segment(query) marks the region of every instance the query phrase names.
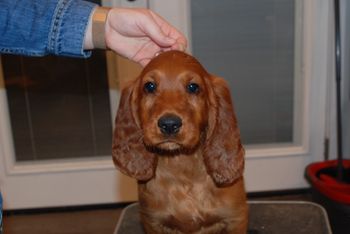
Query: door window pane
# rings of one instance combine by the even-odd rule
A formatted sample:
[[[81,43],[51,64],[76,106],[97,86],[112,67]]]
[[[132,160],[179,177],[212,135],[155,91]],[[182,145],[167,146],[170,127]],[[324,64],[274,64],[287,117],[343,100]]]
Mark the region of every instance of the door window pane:
[[[110,155],[111,147],[111,135],[112,127],[109,98],[109,93],[106,70],[106,57],[104,52],[95,51],[90,59],[67,58],[50,56],[39,58],[34,58],[10,55],[1,55],[8,101],[11,124],[17,161],[52,159],[61,159],[103,156]]]
[[[241,132],[243,143],[248,144],[287,143],[293,142],[294,78],[295,25],[295,0],[222,0],[218,1],[204,0],[191,0],[192,43],[193,53],[212,74],[218,75],[226,79],[230,85]]]

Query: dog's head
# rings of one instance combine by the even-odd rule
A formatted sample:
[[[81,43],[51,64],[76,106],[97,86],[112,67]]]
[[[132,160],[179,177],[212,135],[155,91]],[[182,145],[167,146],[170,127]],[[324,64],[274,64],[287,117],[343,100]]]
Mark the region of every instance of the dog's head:
[[[198,61],[190,55],[176,51],[170,51],[159,55],[146,66],[138,78],[123,89],[119,109],[117,114],[113,145],[113,156],[116,166],[123,172],[142,181],[151,179],[154,175],[157,162],[157,155],[164,155],[189,154],[200,149],[203,153],[203,159],[208,173],[218,185],[229,185],[242,176],[244,151],[241,145],[239,133],[227,84],[223,79],[208,74]]]

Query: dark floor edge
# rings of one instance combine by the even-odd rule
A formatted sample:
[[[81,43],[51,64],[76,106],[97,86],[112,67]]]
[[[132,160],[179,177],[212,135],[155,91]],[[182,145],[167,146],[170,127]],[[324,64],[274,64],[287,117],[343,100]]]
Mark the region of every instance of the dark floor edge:
[[[124,202],[120,203],[114,203],[100,204],[86,205],[70,206],[58,207],[36,208],[24,209],[6,210],[2,211],[4,216],[19,215],[27,215],[36,214],[49,213],[72,212],[76,212],[93,210],[102,209],[116,209],[125,207],[134,202]],[[264,198],[268,197],[279,196],[298,195],[302,195],[311,193],[309,188],[305,188],[303,189],[279,190],[272,191],[254,192],[247,194],[248,199]]]
[[[297,189],[279,190],[270,191],[252,192],[247,194],[248,199],[257,198],[262,198],[278,196],[283,196],[298,195],[302,195],[311,194],[311,189],[309,188],[300,188],[302,189]]]
[[[76,212],[87,211],[103,209],[121,209],[129,205],[134,202],[122,202],[120,203],[115,203],[99,204],[85,205],[69,206],[55,207],[37,208],[21,209],[7,210],[3,210],[3,216],[22,215],[42,214],[45,213],[55,213],[72,212]]]

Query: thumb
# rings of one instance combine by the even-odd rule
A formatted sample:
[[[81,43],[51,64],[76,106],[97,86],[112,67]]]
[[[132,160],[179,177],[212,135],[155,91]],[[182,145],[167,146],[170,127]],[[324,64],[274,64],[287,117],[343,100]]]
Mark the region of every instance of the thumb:
[[[151,20],[148,21],[150,22],[144,22],[143,27],[144,25],[144,30],[147,36],[148,36],[157,44],[162,47],[169,47],[173,45],[176,41],[176,40],[166,35],[161,28],[155,21]]]

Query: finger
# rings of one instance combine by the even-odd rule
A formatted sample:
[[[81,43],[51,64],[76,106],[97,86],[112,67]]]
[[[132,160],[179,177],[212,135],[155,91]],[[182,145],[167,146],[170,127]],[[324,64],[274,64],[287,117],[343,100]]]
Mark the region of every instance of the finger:
[[[183,51],[187,48],[187,41],[183,34],[175,28],[168,24],[163,18],[152,11],[150,12],[154,20],[160,27],[163,32],[171,38],[175,39],[177,41],[171,46],[171,50],[172,49]]]
[[[174,50],[185,51],[186,50],[186,46],[182,43],[176,43],[170,48]]]
[[[141,23],[142,27],[146,34],[157,44],[161,47],[169,47],[173,45],[176,41],[175,39],[168,36],[162,29],[161,25],[160,25],[155,21],[153,17],[147,17],[147,19]]]
[[[185,49],[187,46],[187,41],[184,35],[178,30],[174,27],[172,26],[165,20],[160,16],[154,12],[152,11],[150,11],[150,13],[153,19],[158,25],[163,33],[168,37],[174,39],[175,41],[175,43],[181,43],[184,47]]]
[[[140,61],[139,60],[139,64],[143,67],[144,67],[149,63],[151,59],[144,59]]]
[[[149,62],[149,61],[155,57],[158,52],[158,54],[162,51],[160,47],[153,42],[149,41],[151,42],[145,44],[140,48],[136,52],[130,59],[141,64],[143,66]]]

